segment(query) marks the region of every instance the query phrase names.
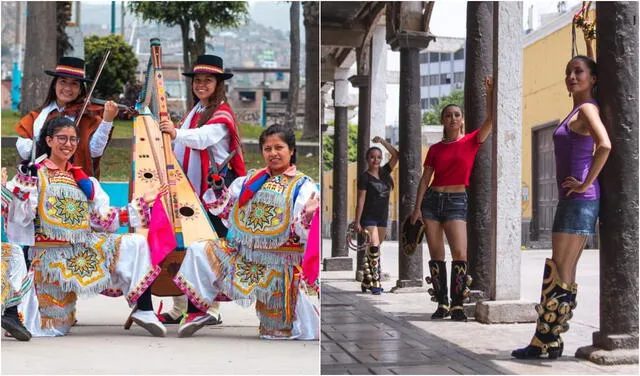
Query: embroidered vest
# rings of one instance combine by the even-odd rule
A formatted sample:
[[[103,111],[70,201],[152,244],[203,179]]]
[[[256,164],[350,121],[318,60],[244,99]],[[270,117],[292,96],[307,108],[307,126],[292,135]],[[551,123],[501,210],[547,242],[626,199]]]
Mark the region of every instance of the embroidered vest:
[[[37,214],[35,223],[36,241],[36,246],[59,245],[67,242],[76,243],[84,243],[90,230],[90,221],[88,200],[77,184],[71,173],[58,170],[48,170],[45,166],[38,170],[40,185]]]
[[[301,253],[305,250],[298,237],[291,233],[291,225],[295,200],[299,188],[306,180],[306,176],[302,173],[298,172],[295,177],[281,175],[269,178],[255,194],[242,208],[237,203],[233,206],[230,223],[233,241],[251,249],[285,252]],[[247,179],[251,178],[255,171],[251,171]]]

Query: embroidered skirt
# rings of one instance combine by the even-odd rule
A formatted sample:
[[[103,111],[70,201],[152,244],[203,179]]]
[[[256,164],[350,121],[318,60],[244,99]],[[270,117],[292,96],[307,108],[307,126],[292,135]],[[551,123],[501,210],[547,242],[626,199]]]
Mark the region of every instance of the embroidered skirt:
[[[1,268],[1,300],[2,298],[1,311],[4,314],[5,309],[18,305],[25,294],[29,291],[32,286],[32,274],[28,273],[22,248],[16,245],[8,243],[2,243]]]

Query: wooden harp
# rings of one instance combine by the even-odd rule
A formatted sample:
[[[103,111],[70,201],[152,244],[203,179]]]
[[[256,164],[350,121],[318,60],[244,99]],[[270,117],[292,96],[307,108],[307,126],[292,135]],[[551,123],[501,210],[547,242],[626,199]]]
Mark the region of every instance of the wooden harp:
[[[162,271],[150,289],[155,296],[175,296],[183,294],[172,281],[180,267],[187,247],[195,242],[217,239],[216,233],[200,200],[173,153],[170,136],[159,131],[159,121],[169,117],[164,84],[160,40],[154,37],[151,41],[151,57],[141,98],[136,107],[140,114],[134,120],[132,170],[130,189],[132,197],[138,197],[154,187],[167,183],[170,193],[164,197],[163,204],[170,221],[173,225],[178,246],[175,250],[171,252],[161,264]],[[148,229],[136,229],[137,233],[147,236]],[[157,117],[151,113],[150,108],[157,107]]]

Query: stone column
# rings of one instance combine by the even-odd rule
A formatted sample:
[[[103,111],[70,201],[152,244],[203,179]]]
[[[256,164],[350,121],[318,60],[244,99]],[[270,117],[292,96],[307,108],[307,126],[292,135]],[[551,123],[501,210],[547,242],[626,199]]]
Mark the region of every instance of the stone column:
[[[348,250],[345,246],[345,239],[347,227],[347,206],[348,166],[348,114],[348,69],[336,67],[334,83],[334,102],[335,116],[334,131],[333,190],[333,208],[331,230],[332,244],[331,259],[324,259],[324,271],[353,270],[352,260],[348,255]]]
[[[387,61],[386,30],[384,26],[373,26],[375,30],[371,39],[370,90],[370,139],[374,136],[379,136],[385,139],[386,117],[386,106],[387,98],[386,94],[387,74]],[[383,154],[387,153],[383,150]]]
[[[369,82],[370,76],[359,74],[349,78],[350,83],[359,90],[358,119],[358,133],[357,156],[357,178],[359,179],[360,173],[367,168],[366,157],[366,152],[369,147],[371,138],[370,133],[370,99]],[[356,270],[359,271],[365,251],[357,251]],[[358,244],[362,244],[363,240],[359,235]],[[361,281],[361,276],[356,275],[356,279]],[[356,201],[348,204],[355,206]],[[357,195],[354,199],[357,200]]]
[[[601,187],[600,219],[600,330],[593,333],[593,345],[577,349],[576,356],[600,364],[638,363],[638,157],[638,2],[600,2],[596,8],[597,28],[598,97],[601,107],[600,116],[607,130],[612,146],[607,162],[599,176]],[[588,292],[579,290],[578,302],[580,295]]]
[[[398,219],[401,227],[403,220],[410,215],[414,208],[417,189],[422,173],[421,138],[420,80],[419,51],[427,47],[432,38],[426,32],[415,32],[401,31],[391,38],[389,42],[394,50],[400,50],[400,69],[399,148],[400,152],[399,167],[399,180],[396,184],[400,198]],[[404,245],[401,238],[399,244],[399,277],[394,290],[403,289],[408,292],[423,286],[423,260],[422,245],[418,246],[417,250],[410,256],[401,251]]]
[[[521,238],[520,222],[521,218],[521,135],[522,113],[522,40],[521,24],[522,16],[522,2],[494,2],[493,7],[493,58],[494,96],[494,128],[491,145],[493,156],[492,166],[491,197],[492,203],[490,240],[493,247],[491,257],[492,262],[486,266],[490,271],[492,280],[489,297],[492,301],[481,301],[476,304],[475,320],[486,323],[535,321],[536,316],[533,302],[520,302]]]
[[[468,189],[469,199],[467,227],[468,239],[468,256],[469,270],[473,279],[472,290],[481,292],[482,296],[488,299],[493,281],[491,274],[493,261],[491,241],[491,186],[492,138],[491,134],[477,154],[470,179],[470,185]],[[467,2],[467,25],[466,29],[464,107],[466,132],[469,133],[480,127],[486,118],[486,96],[483,79],[493,73],[493,2]]]

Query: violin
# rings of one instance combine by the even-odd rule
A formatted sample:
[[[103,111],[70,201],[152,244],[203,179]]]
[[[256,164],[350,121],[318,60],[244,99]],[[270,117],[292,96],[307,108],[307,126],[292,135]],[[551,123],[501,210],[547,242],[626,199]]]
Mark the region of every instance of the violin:
[[[102,99],[94,98],[92,97],[83,115],[93,116],[100,116],[104,110],[104,106],[107,101]],[[82,109],[84,103],[77,103],[65,106],[64,112],[66,116],[77,117],[79,113]],[[133,116],[137,116],[139,115],[138,111],[131,107],[121,104],[116,103],[118,109],[127,112]]]

